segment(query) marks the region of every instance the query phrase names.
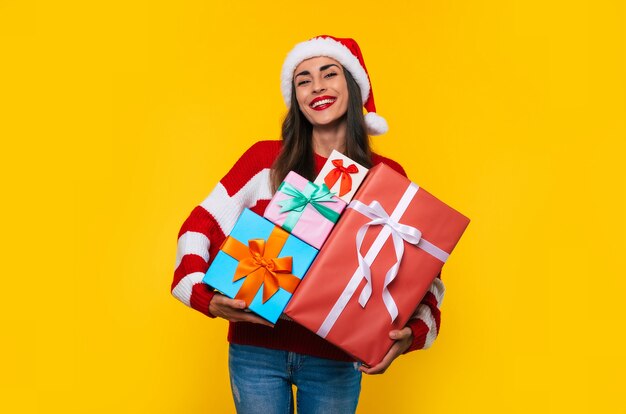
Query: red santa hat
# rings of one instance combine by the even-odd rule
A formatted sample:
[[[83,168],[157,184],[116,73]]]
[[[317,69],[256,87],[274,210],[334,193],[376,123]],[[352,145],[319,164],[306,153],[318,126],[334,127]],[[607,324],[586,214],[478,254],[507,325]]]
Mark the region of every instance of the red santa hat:
[[[297,44],[288,54],[282,68],[281,75],[281,91],[286,104],[291,106],[293,75],[296,68],[302,61],[313,57],[324,56],[332,58],[341,63],[344,68],[348,70],[358,85],[362,96],[362,102],[367,112],[365,119],[369,135],[381,135],[388,131],[387,121],[376,113],[373,93],[368,73],[359,47],[355,40],[348,38],[337,38],[326,35],[321,35]]]

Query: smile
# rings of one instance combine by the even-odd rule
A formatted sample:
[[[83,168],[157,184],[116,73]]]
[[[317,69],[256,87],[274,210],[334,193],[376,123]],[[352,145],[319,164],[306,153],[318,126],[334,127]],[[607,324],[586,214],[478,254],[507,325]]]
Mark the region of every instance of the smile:
[[[336,102],[336,98],[328,96],[323,96],[325,97],[320,97],[313,100],[309,106],[313,109],[319,111],[323,110],[329,107]]]

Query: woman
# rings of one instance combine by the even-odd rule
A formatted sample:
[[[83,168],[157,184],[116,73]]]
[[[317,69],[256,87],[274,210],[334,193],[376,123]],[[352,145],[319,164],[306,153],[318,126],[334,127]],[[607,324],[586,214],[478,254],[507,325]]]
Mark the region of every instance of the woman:
[[[362,373],[382,374],[397,356],[405,352],[429,347],[439,332],[439,308],[444,290],[440,277],[436,279],[406,328],[388,333],[396,342],[383,360],[374,367],[362,366],[342,351],[284,316],[273,326],[263,319],[246,311],[244,301],[229,299],[200,282],[210,263],[241,212],[246,207],[261,215],[279,184],[291,169],[312,181],[319,172],[332,150],[336,149],[362,165],[369,167],[384,162],[406,176],[400,164],[371,152],[368,135],[386,133],[386,121],[376,114],[371,85],[359,47],[354,40],[320,36],[299,44],[288,54],[281,73],[281,89],[289,110],[282,127],[282,141],[260,141],[247,150],[206,199],[194,209],[180,230],[175,274],[171,293],[184,303],[210,317],[220,317],[229,321],[229,364],[233,396],[238,413],[274,413],[293,412],[292,384],[297,386],[298,412],[352,413],[356,410]],[[369,112],[363,116],[363,106]]]

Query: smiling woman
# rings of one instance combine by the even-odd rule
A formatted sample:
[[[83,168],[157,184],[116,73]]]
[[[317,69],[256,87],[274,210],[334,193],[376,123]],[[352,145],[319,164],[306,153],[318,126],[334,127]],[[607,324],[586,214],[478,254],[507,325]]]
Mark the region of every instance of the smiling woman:
[[[402,167],[394,161],[374,153],[370,149],[369,136],[386,133],[387,125],[384,119],[377,115],[370,81],[360,49],[354,40],[320,36],[296,45],[284,62],[281,74],[281,89],[288,111],[282,126],[282,141],[260,141],[248,149],[205,200],[192,211],[179,232],[177,261],[172,290],[173,295],[187,305],[210,317],[219,317],[229,320],[229,365],[233,395],[238,413],[285,413],[294,411],[292,385],[297,387],[298,412],[350,413],[356,411],[360,390],[361,373],[380,374],[402,353],[429,347],[439,332],[439,309],[444,289],[440,279],[436,278],[406,328],[388,333],[395,343],[381,362],[373,367],[362,366],[348,354],[283,315],[274,326],[248,311],[244,302],[227,298],[200,281],[239,215],[246,208],[262,215],[272,196],[289,171],[295,171],[311,181],[319,173],[332,150],[337,150],[367,168],[382,162],[406,176]]]
[[[365,167],[371,167],[371,152],[367,135],[367,129],[362,112],[363,105],[361,91],[353,76],[335,59],[323,56],[303,60],[293,71],[295,73],[289,94],[297,98],[289,101],[290,108],[283,125],[283,142],[292,150],[282,151],[275,163],[272,172],[272,188],[274,192],[289,171],[293,170],[312,180],[315,176],[314,165],[310,160],[314,153],[327,157],[334,148]]]

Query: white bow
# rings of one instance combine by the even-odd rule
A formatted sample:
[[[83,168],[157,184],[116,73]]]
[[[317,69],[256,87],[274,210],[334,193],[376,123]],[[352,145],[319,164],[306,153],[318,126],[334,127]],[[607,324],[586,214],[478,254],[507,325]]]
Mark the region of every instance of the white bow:
[[[350,207],[373,220],[363,225],[358,231],[356,237],[356,244],[359,266],[359,271],[366,280],[366,284],[363,289],[359,297],[359,304],[364,308],[371,296],[372,290],[371,271],[370,266],[361,254],[361,246],[366,233],[369,227],[376,225],[388,226],[391,234],[396,255],[396,262],[387,272],[385,277],[382,295],[383,301],[393,322],[398,314],[397,306],[388,288],[389,284],[394,280],[398,272],[404,252],[404,241],[417,246],[420,241],[422,235],[421,231],[414,227],[402,224],[392,219],[379,202],[373,201],[368,206],[355,199],[350,205]]]

